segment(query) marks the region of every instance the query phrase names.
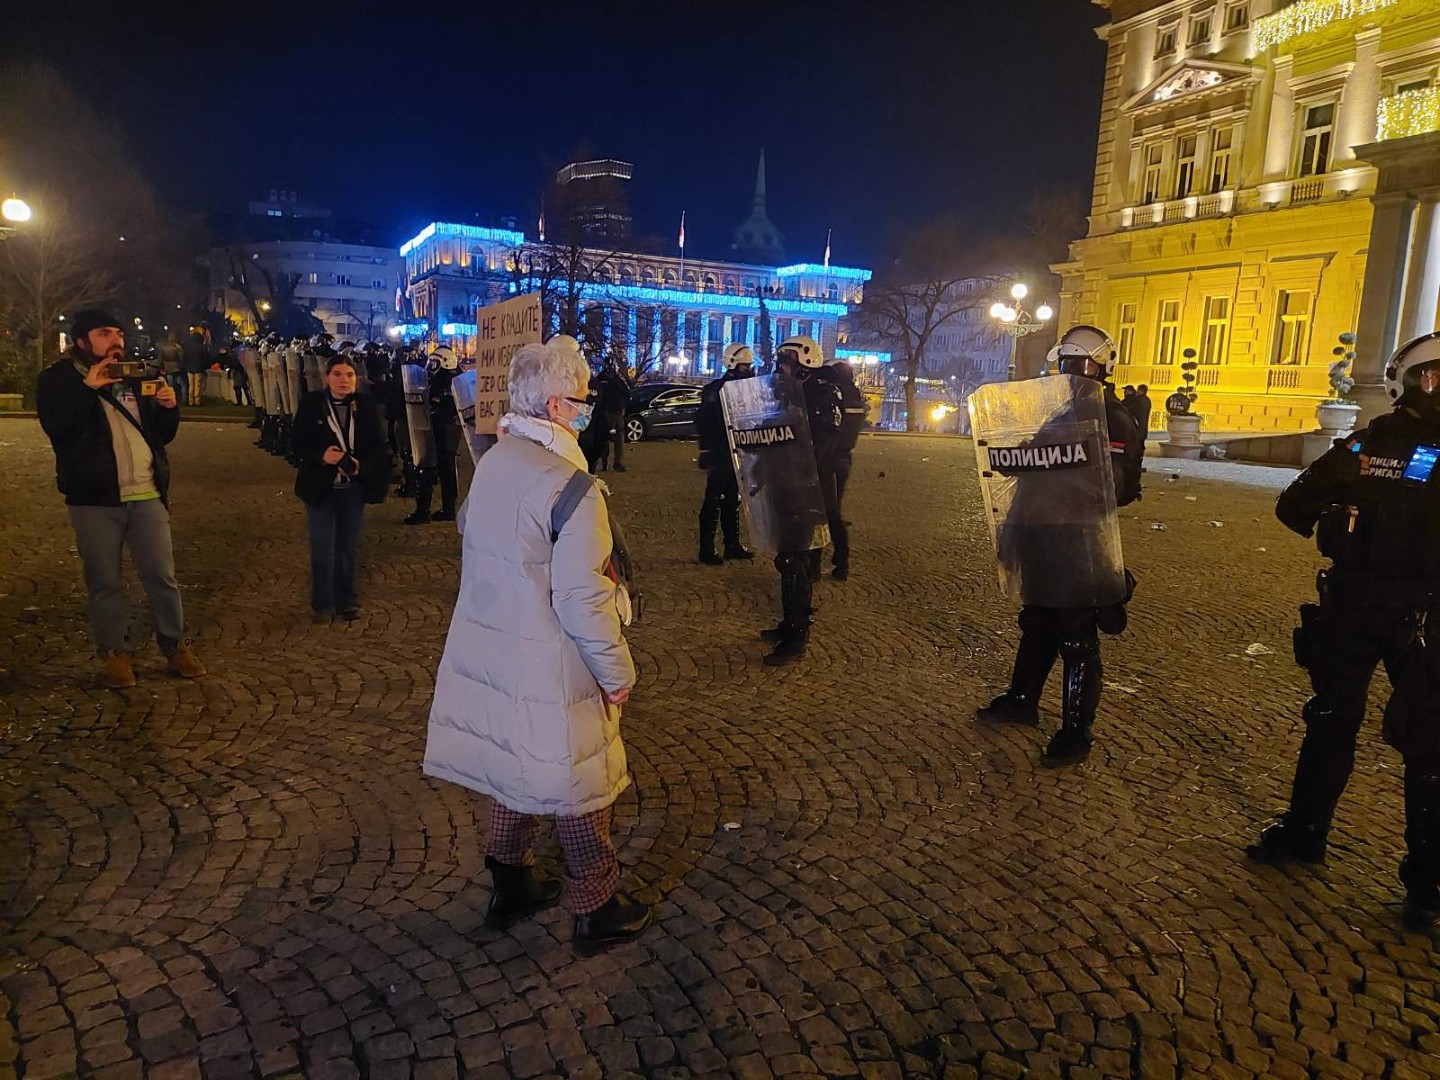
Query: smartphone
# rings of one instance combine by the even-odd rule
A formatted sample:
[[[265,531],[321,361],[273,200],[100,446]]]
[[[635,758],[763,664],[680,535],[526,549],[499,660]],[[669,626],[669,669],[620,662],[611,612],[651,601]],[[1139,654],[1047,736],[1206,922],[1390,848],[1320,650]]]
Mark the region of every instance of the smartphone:
[[[134,380],[145,378],[149,373],[149,369],[145,363],[137,361],[111,361],[108,368],[108,375],[113,378]]]
[[[1422,445],[1416,447],[1402,475],[1404,479],[1422,482],[1427,481],[1430,477],[1440,456],[1440,448]]]

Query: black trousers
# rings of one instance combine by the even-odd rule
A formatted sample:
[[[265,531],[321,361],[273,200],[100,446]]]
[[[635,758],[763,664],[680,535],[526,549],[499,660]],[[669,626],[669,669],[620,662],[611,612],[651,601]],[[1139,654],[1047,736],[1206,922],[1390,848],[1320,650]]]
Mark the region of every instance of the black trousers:
[[[433,491],[437,475],[441,491],[442,512],[454,514],[456,508],[458,485],[455,453],[437,453],[436,467],[416,469],[417,484],[416,507],[418,512],[429,513],[432,505]]]
[[[738,482],[733,468],[727,458],[723,464],[707,470],[707,481],[700,516],[700,544],[702,551],[713,548],[717,524],[721,531],[726,551],[734,551],[741,547],[740,534],[740,511]]]
[[[804,641],[808,636],[811,624],[812,606],[811,551],[783,552],[776,556],[774,564],[781,577],[782,620],[780,625],[783,639]]]
[[[1326,831],[1353,770],[1358,733],[1365,719],[1369,686],[1377,668],[1383,664],[1393,689],[1384,712],[1384,739],[1401,753],[1405,765],[1406,855],[1400,877],[1408,886],[1433,887],[1440,881],[1440,680],[1436,678],[1437,648],[1426,644],[1422,631],[1431,618],[1413,602],[1375,602],[1363,584],[1333,587],[1322,581],[1321,604],[1303,607],[1301,628],[1296,635],[1297,660],[1307,669],[1315,692],[1302,709],[1305,729],[1292,788],[1289,820]]]
[[[1017,622],[1022,632],[1011,682],[1011,693],[1033,702],[1037,702],[1057,658],[1063,660],[1064,700],[1061,724],[1088,730],[1093,723],[1101,695],[1103,674],[1098,628],[1099,610],[1094,608],[1049,608],[1026,605],[1021,611]]]

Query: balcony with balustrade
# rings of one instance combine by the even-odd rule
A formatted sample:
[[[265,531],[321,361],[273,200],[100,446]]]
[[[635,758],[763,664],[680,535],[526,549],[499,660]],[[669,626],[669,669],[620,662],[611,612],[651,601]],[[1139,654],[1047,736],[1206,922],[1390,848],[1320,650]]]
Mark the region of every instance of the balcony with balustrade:
[[[1202,365],[1196,371],[1196,388],[1202,392],[1242,395],[1268,395],[1280,397],[1309,398],[1326,396],[1329,386],[1328,364],[1321,363],[1306,365],[1242,365],[1236,364]],[[1153,388],[1174,388],[1182,383],[1179,364],[1126,364],[1117,367],[1113,382],[1116,386],[1145,384]]]

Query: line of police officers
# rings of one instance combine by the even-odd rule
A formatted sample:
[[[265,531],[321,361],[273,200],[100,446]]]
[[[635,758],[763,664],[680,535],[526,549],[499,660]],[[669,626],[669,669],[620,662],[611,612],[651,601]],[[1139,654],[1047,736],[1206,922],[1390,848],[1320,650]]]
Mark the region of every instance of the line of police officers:
[[[384,408],[392,453],[404,464],[397,494],[415,500],[415,511],[403,520],[409,525],[455,520],[457,496],[456,456],[462,443],[462,428],[451,386],[461,364],[450,347],[441,345],[426,353],[403,347],[390,349],[371,342],[360,348],[348,340],[335,345],[332,334],[322,333],[310,338],[283,339],[277,334],[238,344],[237,353],[254,395],[255,417],[250,426],[261,431],[255,445],[296,464],[292,441],[294,417],[304,392],[323,388],[326,363],[337,354],[350,358],[357,372],[357,391],[373,394]],[[441,494],[441,510],[432,512],[433,492],[438,481]]]
[[[1440,607],[1440,336],[1437,331],[1399,348],[1383,372],[1393,411],[1331,448],[1278,497],[1276,512],[1283,525],[1316,542],[1331,565],[1318,576],[1318,603],[1302,605],[1294,652],[1315,690],[1301,712],[1306,724],[1288,810],[1246,850],[1251,858],[1272,864],[1321,862],[1325,856],[1334,811],[1351,774],[1370,681],[1383,662],[1393,688],[1384,710],[1383,736],[1404,758],[1405,856],[1400,867],[1406,925],[1425,928],[1440,923],[1440,650],[1428,646],[1428,617]],[[832,577],[843,582],[849,574],[849,538],[841,501],[866,407],[847,364],[826,364],[818,342],[798,335],[778,346],[775,373],[756,377],[751,348],[737,342],[724,351],[725,374],[703,388],[697,431],[706,483],[700,514],[699,561],[712,565],[754,558],[740,540],[740,504],[746,504],[752,541],[773,559],[781,578],[782,619],[760,636],[775,645],[765,663],[780,667],[804,658],[812,630],[812,591],[827,540],[834,541]],[[1008,689],[976,714],[984,723],[1038,724],[1040,695],[1057,658],[1062,664],[1061,724],[1041,759],[1047,765],[1069,765],[1087,756],[1103,683],[1099,633],[1123,632],[1135,579],[1125,570],[1123,592],[1111,602],[1077,607],[1024,603],[1019,616],[1021,636]],[[406,464],[405,488],[418,499],[409,523],[454,519],[454,464],[462,433],[450,387],[460,365],[443,346],[428,357],[345,342],[337,350],[355,356],[362,383],[386,403],[393,445]],[[1051,354],[1052,367],[1083,395],[1086,380],[1101,384],[1105,426],[1103,475],[1113,487],[1112,509],[1139,499],[1144,437],[1109,385],[1118,357],[1108,333],[1083,325],[1067,332]],[[322,385],[329,335],[286,343],[273,336],[240,350],[257,402],[258,445],[284,455],[302,385]],[[429,501],[438,475],[443,509],[432,515]],[[406,429],[427,425],[434,438],[414,441]]]

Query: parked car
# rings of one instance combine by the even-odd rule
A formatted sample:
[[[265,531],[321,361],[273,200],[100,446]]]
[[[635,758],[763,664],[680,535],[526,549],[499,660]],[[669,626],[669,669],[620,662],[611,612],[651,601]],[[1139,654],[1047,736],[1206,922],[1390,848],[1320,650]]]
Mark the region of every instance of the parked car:
[[[651,383],[636,388],[630,392],[627,409],[625,435],[627,441],[632,443],[651,438],[677,438],[692,439],[696,437],[696,415],[701,401],[700,388],[691,385],[671,383]]]

